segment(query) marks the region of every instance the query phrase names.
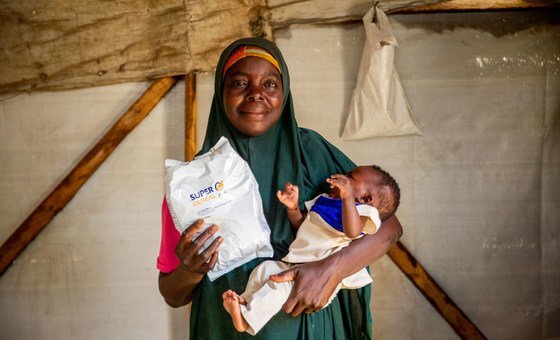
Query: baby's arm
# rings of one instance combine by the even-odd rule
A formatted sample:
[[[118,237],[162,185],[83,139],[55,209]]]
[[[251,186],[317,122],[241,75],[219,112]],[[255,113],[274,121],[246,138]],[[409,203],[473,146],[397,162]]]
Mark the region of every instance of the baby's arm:
[[[287,209],[287,215],[293,229],[298,230],[305,218],[305,214],[303,214],[299,208],[298,202],[299,196],[299,187],[290,183],[286,183],[283,191],[277,190],[277,196],[281,203],[285,205]]]
[[[342,219],[343,229],[346,236],[353,239],[354,238],[359,237],[363,229],[363,224],[356,208],[353,188],[348,177],[341,174],[336,174],[327,179],[327,181],[331,186],[339,189],[340,195],[342,202]]]

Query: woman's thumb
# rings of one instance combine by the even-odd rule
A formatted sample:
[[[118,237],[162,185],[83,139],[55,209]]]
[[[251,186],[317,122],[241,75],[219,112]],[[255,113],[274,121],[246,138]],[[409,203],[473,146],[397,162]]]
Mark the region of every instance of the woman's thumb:
[[[294,281],[297,275],[297,270],[294,268],[282,272],[278,274],[275,274],[270,276],[270,280],[274,282],[283,282]]]

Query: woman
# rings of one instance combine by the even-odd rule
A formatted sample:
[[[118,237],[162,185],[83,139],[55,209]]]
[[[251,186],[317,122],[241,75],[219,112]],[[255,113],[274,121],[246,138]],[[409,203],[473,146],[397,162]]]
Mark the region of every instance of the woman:
[[[173,227],[165,201],[162,210],[163,227],[162,244],[158,261],[160,291],[168,305],[176,307],[192,302],[190,332],[192,339],[311,339],[354,339],[371,338],[370,287],[341,291],[329,306],[321,310],[341,280],[365,267],[382,256],[403,233],[400,224],[394,216],[385,221],[378,233],[360,238],[341,251],[323,260],[304,264],[281,274],[283,280],[294,280],[293,292],[283,308],[286,313],[277,314],[256,337],[235,332],[228,315],[222,306],[222,293],[228,289],[243,291],[250,272],[265,259],[256,259],[211,282],[203,275],[215,264],[222,240],[218,238],[204,251],[198,254],[198,249],[218,229],[218,225],[193,238],[202,225],[200,221],[192,225],[180,236]],[[247,38],[236,41],[224,50],[217,65],[215,81],[215,91],[202,152],[207,151],[224,135],[236,150],[249,164],[258,182],[266,218],[271,228],[271,240],[277,260],[287,253],[294,236],[284,209],[274,193],[287,182],[298,184],[302,203],[327,190],[325,180],[331,173],[345,173],[356,167],[347,157],[315,132],[298,127],[295,120],[287,67],[279,50],[273,43],[261,38]]]

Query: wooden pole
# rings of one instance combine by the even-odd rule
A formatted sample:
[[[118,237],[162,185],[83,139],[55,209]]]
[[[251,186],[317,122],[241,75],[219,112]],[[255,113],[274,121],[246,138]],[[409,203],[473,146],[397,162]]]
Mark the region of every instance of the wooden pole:
[[[0,248],[0,276],[4,274],[5,270],[10,266],[18,255],[23,251],[54,217],[75,195],[81,187],[93,174],[115,149],[126,136],[138,125],[173,86],[177,80],[169,77],[156,80],[142,95],[121,117],[101,139],[26,219]]]
[[[406,14],[413,13],[436,12],[468,11],[508,10],[515,9],[533,9],[559,7],[559,3],[550,1],[538,0],[532,0],[528,1],[522,0],[446,0],[435,4],[421,5],[415,4],[400,8],[386,10],[388,14]]]
[[[191,161],[196,153],[196,73],[190,73],[185,76],[185,142],[184,147],[185,161]]]
[[[476,326],[461,310],[443,290],[432,278],[401,242],[397,242],[397,244],[389,250],[388,255],[413,284],[415,285],[436,310],[449,324],[462,339],[487,339]]]

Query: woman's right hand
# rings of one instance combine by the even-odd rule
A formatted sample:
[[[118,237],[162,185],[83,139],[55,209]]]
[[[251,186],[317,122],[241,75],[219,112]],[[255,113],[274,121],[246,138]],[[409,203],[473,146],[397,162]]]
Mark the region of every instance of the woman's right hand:
[[[160,291],[168,305],[175,308],[186,305],[192,301],[196,288],[206,273],[214,267],[218,258],[218,248],[223,242],[223,237],[218,237],[205,249],[199,255],[199,251],[207,240],[219,230],[214,224],[201,233],[195,239],[194,235],[202,229],[205,222],[201,219],[189,226],[181,235],[175,250],[175,252],[180,262],[179,266],[173,271],[169,273],[160,272],[158,281]]]
[[[218,231],[219,228],[215,225],[209,227],[195,238],[194,235],[202,229],[204,225],[204,219],[199,219],[194,223],[187,227],[185,231],[181,234],[180,239],[175,249],[175,253],[179,259],[181,264],[187,271],[200,274],[205,274],[213,268],[217,262],[219,251],[219,246],[224,242],[223,237],[219,236],[205,249],[199,253],[201,248],[209,238]]]

